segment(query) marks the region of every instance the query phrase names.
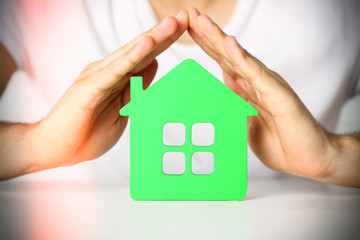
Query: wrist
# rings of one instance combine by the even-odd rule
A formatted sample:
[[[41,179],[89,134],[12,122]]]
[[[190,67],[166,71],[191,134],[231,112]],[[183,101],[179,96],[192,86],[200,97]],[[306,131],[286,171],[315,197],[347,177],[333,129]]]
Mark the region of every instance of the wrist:
[[[27,167],[24,174],[29,173],[31,173],[39,171],[46,169],[46,168],[42,163],[41,147],[38,143],[37,138],[38,140],[38,135],[37,131],[40,124],[40,122],[30,124],[26,125],[26,127],[24,137],[25,144],[27,145],[28,158],[28,162]]]
[[[51,125],[49,128],[48,120],[46,116],[45,118],[38,122],[28,125],[27,134],[27,140],[29,143],[29,150],[30,162],[28,170],[27,168],[27,173],[31,173],[53,168],[60,167],[61,160],[64,157],[57,151],[57,144],[62,141],[50,134],[54,131]]]
[[[360,148],[360,134],[344,135],[337,135],[333,134],[331,137],[331,155],[332,169],[331,174],[329,177],[329,183],[340,185],[349,186],[360,186]]]
[[[32,149],[32,133],[33,124],[24,124],[4,123],[0,123],[0,140],[1,144],[0,155],[1,168],[0,169],[0,180],[8,179],[29,173],[35,171],[36,167],[35,160],[34,155]]]

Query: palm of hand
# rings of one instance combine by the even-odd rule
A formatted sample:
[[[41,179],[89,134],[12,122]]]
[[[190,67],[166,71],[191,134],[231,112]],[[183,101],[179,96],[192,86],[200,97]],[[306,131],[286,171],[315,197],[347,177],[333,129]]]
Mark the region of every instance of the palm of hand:
[[[243,83],[248,81],[239,76],[235,77],[230,76],[225,71],[224,75],[225,83],[240,96],[257,108],[259,115],[255,117],[249,117],[248,122],[248,141],[252,150],[265,165],[272,169],[279,171],[289,172],[296,175],[318,177],[328,174],[329,169],[327,159],[323,154],[327,152],[326,146],[327,137],[300,100],[287,84],[283,86],[276,86],[277,89],[268,88],[267,92],[261,92],[248,83]],[[285,83],[278,74],[272,73],[270,77],[276,78],[280,82]]]

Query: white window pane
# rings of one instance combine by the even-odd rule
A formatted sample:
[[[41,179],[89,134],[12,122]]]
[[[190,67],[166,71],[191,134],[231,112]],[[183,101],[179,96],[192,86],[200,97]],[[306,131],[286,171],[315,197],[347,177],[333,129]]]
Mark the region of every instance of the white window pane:
[[[185,169],[185,154],[182,152],[165,152],[163,156],[163,172],[166,174],[180,174],[184,173]]]
[[[214,128],[213,124],[209,123],[196,123],[192,125],[191,134],[191,140],[194,146],[209,146],[213,144],[214,142]]]
[[[163,142],[165,145],[172,146],[180,146],[184,144],[185,142],[185,125],[181,123],[166,123],[163,127]]]
[[[193,173],[196,174],[201,174],[205,175],[212,174],[214,170],[214,154],[211,152],[196,152],[192,155],[191,164],[191,168]]]

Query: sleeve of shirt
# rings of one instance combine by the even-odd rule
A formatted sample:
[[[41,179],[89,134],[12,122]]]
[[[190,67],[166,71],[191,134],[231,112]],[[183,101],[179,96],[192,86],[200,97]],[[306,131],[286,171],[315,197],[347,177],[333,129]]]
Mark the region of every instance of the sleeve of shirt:
[[[17,65],[17,69],[23,69],[26,64],[26,56],[23,42],[22,31],[22,27],[24,27],[22,20],[23,19],[20,13],[20,2],[17,0],[5,0],[0,2],[0,41],[3,46],[8,50]]]

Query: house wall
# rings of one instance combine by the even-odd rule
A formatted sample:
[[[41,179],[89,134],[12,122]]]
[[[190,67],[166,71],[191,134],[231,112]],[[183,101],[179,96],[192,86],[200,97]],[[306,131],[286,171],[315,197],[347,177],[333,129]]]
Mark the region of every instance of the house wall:
[[[164,108],[148,112],[144,109],[131,116],[130,120],[131,144],[130,159],[131,157],[130,171],[131,177],[130,182],[131,194],[134,199],[153,200],[204,200],[208,199],[217,200],[231,200],[244,199],[246,192],[247,164],[247,136],[246,117],[242,116],[241,112],[223,114],[218,111],[213,111],[208,107],[197,108],[197,106],[173,110],[168,104],[164,104]],[[215,140],[212,146],[195,147],[191,142],[191,125],[198,122],[213,123],[215,130]],[[169,122],[185,123],[186,129],[186,140],[184,146],[165,146],[162,141],[162,133],[163,125]],[[177,151],[184,152],[186,156],[186,165],[185,172],[180,175],[165,175],[162,170],[162,158],[164,153],[170,151]],[[191,156],[196,151],[209,151],[214,153],[214,172],[209,175],[194,175],[191,170]]]

